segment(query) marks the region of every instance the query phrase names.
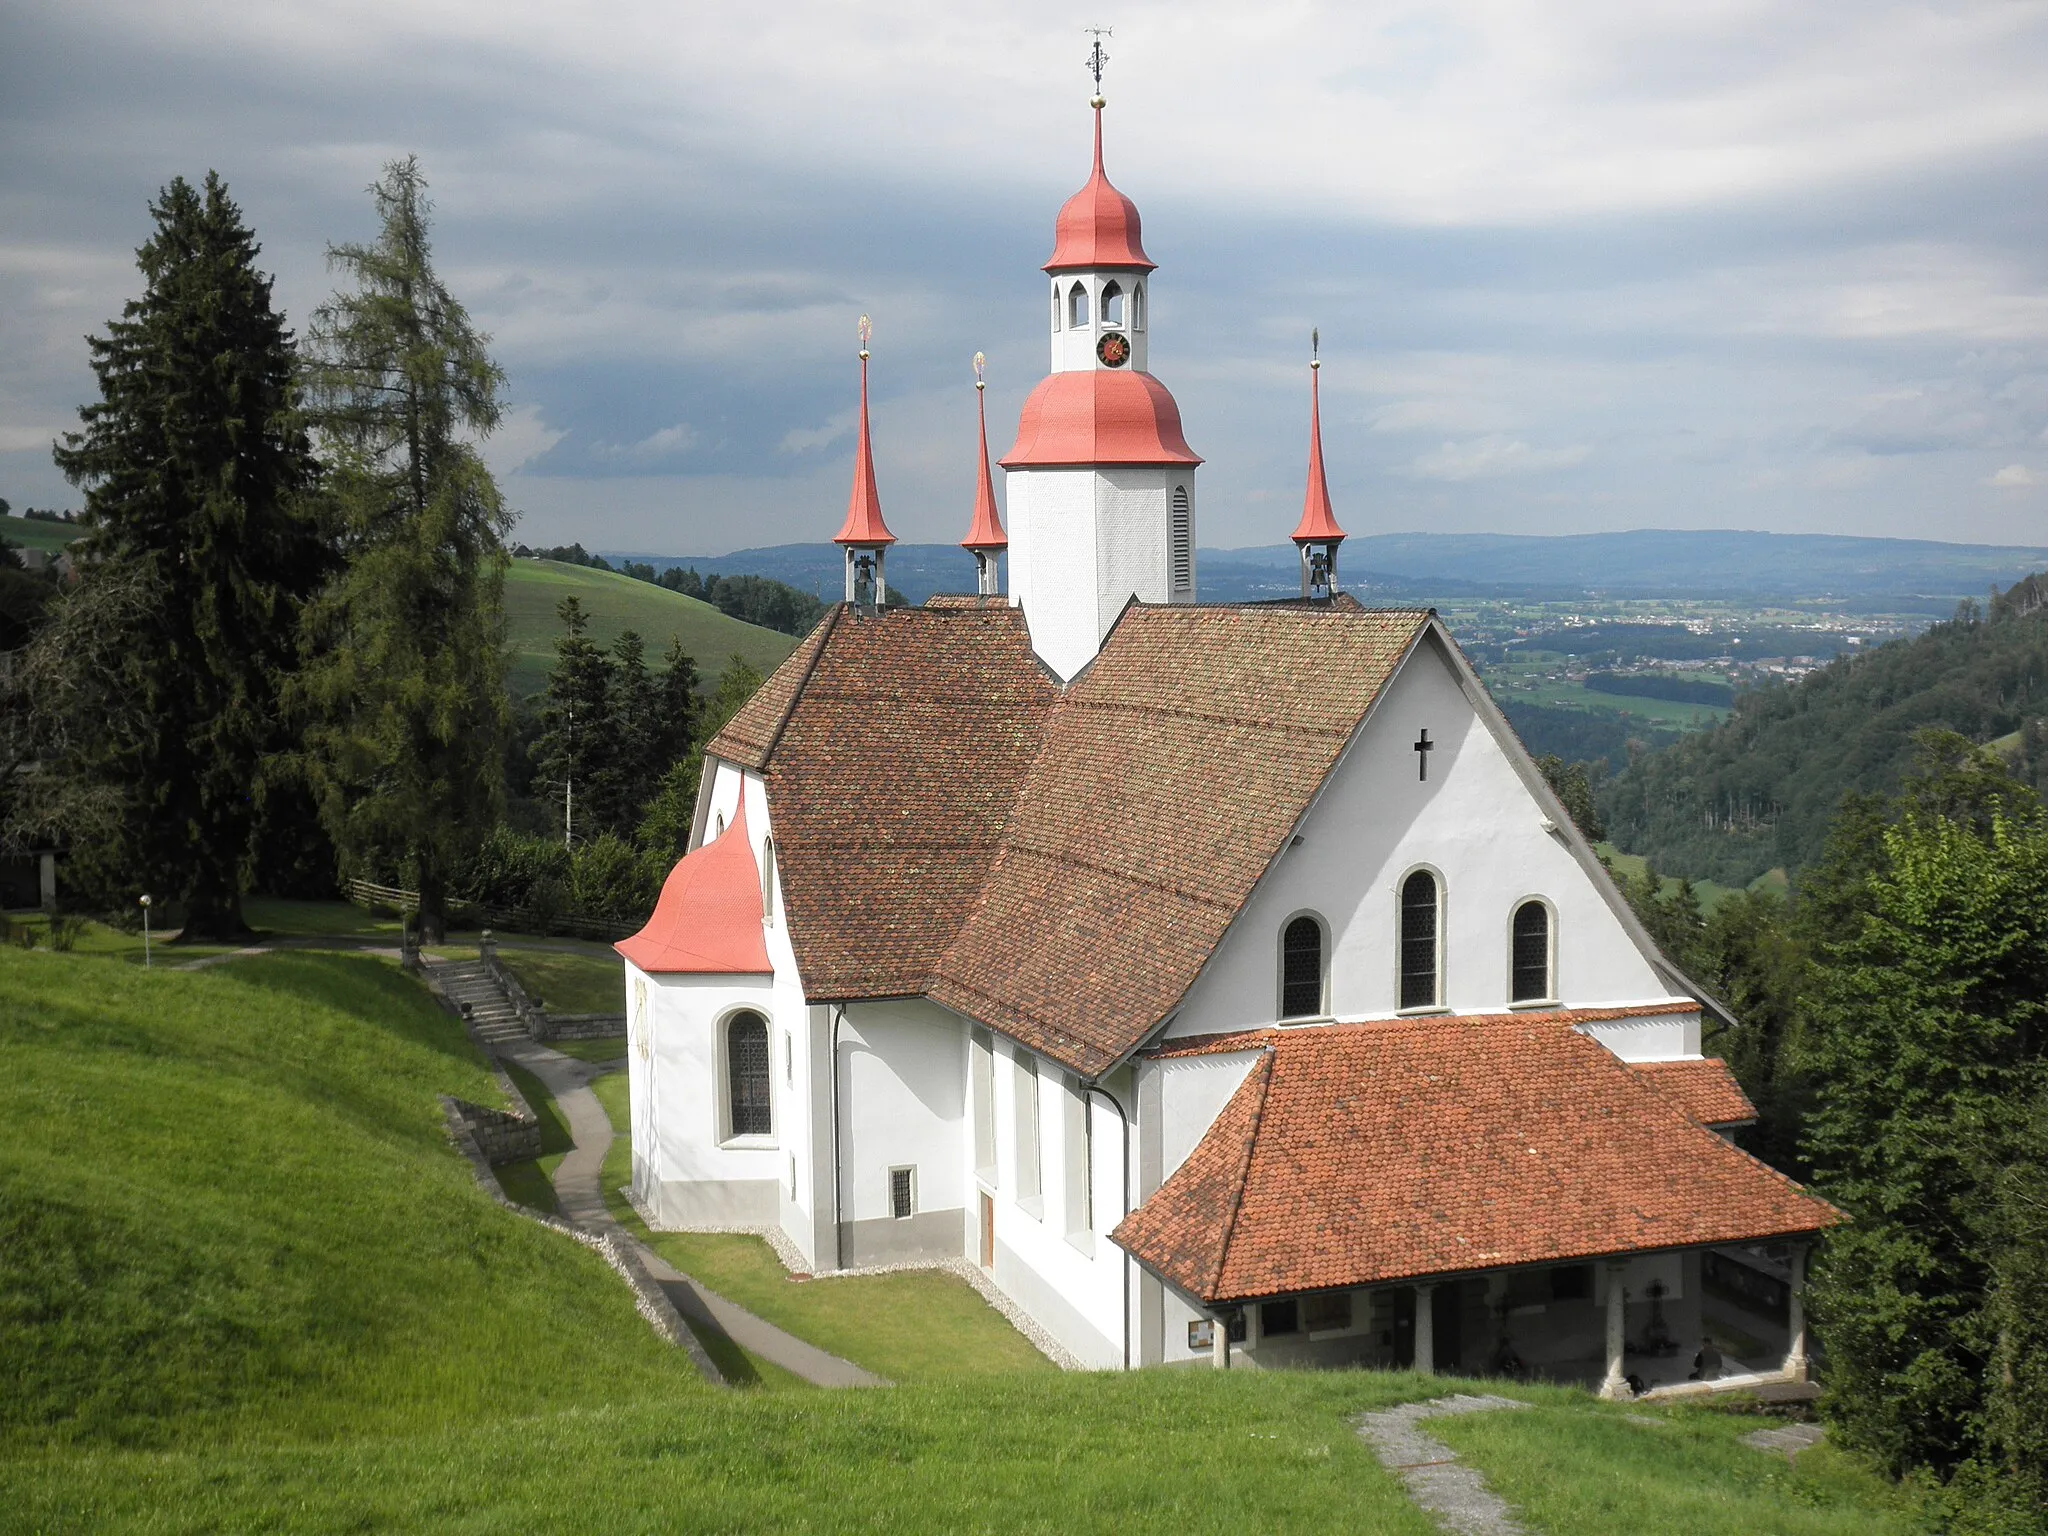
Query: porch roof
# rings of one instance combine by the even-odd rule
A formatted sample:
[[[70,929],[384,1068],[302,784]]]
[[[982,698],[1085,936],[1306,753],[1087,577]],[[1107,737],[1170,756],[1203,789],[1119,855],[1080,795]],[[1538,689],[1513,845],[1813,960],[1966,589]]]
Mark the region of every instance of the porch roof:
[[[1672,1248],[1753,1241],[1820,1230],[1844,1219],[1839,1211],[1705,1128],[1675,1096],[1575,1029],[1578,1014],[1554,1013],[1467,1018],[1444,1016],[1246,1033],[1230,1043],[1262,1055],[1187,1161],[1111,1233],[1114,1240],[1176,1288],[1203,1302],[1221,1302]]]

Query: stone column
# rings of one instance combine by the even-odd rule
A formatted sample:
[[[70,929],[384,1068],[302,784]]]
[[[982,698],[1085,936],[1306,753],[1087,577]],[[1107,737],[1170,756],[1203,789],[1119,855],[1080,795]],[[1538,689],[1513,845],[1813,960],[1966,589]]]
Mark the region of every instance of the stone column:
[[[1788,1350],[1784,1360],[1783,1373],[1788,1380],[1802,1382],[1809,1380],[1810,1368],[1803,1291],[1806,1274],[1808,1250],[1804,1244],[1794,1244],[1791,1251],[1788,1293]]]
[[[1434,1374],[1433,1305],[1434,1283],[1415,1286],[1414,1357],[1413,1368],[1420,1373]]]
[[[1626,1293],[1624,1282],[1626,1263],[1611,1263],[1606,1266],[1607,1289],[1606,1306],[1606,1342],[1607,1368],[1598,1393],[1602,1399],[1621,1400],[1632,1396],[1626,1380],[1625,1363],[1625,1311]]]
[[[1221,1311],[1213,1314],[1212,1359],[1213,1369],[1227,1371],[1230,1367],[1230,1351],[1227,1314]]]
[[[479,958],[488,964],[496,959],[496,943],[493,931],[486,929],[481,932],[479,939]]]

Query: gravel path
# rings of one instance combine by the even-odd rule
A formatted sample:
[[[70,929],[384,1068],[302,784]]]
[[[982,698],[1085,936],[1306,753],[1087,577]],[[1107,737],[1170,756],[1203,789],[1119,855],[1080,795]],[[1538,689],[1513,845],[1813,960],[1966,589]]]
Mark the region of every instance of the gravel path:
[[[1416,1427],[1429,1418],[1527,1407],[1523,1402],[1500,1397],[1458,1394],[1368,1414],[1359,1419],[1356,1432],[1371,1445],[1381,1463],[1401,1478],[1411,1498],[1445,1530],[1459,1536],[1529,1536],[1508,1505],[1492,1492],[1478,1472],[1459,1462],[1453,1450]]]
[[[887,1380],[801,1340],[712,1291],[675,1268],[620,1227],[607,1209],[602,1192],[602,1166],[614,1134],[603,1106],[588,1086],[593,1078],[618,1069],[615,1064],[589,1064],[527,1039],[498,1043],[497,1053],[537,1077],[554,1097],[575,1143],[556,1169],[553,1180],[561,1216],[588,1231],[614,1233],[636,1248],[646,1269],[699,1336],[722,1333],[740,1347],[816,1385],[826,1387],[886,1386]]]

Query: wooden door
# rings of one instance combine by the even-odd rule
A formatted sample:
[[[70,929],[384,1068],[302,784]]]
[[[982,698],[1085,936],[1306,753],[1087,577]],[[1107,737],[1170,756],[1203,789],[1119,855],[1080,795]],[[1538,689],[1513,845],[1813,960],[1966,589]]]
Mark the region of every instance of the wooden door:
[[[992,1270],[994,1261],[995,1231],[994,1209],[992,1197],[985,1192],[979,1194],[980,1218],[980,1243],[979,1262],[983,1268]]]

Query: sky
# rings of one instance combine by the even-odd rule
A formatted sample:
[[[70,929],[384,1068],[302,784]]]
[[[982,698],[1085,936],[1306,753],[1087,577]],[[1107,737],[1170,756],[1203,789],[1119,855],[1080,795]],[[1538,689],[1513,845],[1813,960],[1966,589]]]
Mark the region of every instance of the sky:
[[[1325,446],[1336,513],[1351,532],[1560,532],[1727,527],[2039,544],[2048,538],[2048,2],[1836,5],[1797,0],[1455,0],[1441,4],[1099,0],[1099,8],[949,3],[735,5],[438,0],[0,0],[0,495],[19,507],[79,505],[48,452],[95,390],[84,341],[140,289],[133,257],[162,184],[219,170],[255,232],[294,326],[334,288],[325,246],[373,235],[367,186],[390,158],[417,152],[433,191],[437,265],[508,373],[506,423],[484,446],[528,542],[683,555],[830,537],[843,515],[851,462],[858,316],[871,314],[874,443],[885,515],[905,541],[957,540],[973,506],[975,351],[987,353],[990,442],[1000,456],[1048,359],[1041,274],[1057,209],[1088,173],[1087,26],[1105,25],[1108,172],[1140,208],[1152,258],[1151,369],[1173,390],[1197,452],[1199,542],[1219,549],[1283,541],[1301,507],[1310,328],[1322,333]]]

